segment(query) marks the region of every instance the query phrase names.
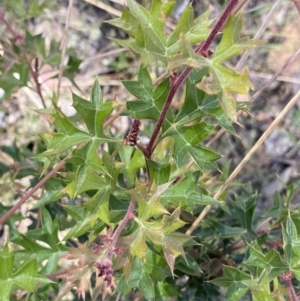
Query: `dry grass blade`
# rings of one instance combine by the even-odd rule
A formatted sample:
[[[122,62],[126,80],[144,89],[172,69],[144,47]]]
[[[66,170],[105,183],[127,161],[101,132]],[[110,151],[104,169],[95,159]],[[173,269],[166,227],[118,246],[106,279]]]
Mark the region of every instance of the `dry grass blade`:
[[[218,199],[228,186],[235,178],[253,155],[263,143],[276,127],[279,123],[300,98],[300,89],[297,94],[293,97],[281,112],[271,124],[261,137],[250,150],[240,163],[231,174],[214,196],[215,199]],[[212,205],[207,205],[204,209],[188,230],[186,234],[190,235],[206,215],[210,209]]]
[[[104,3],[98,1],[92,0],[84,0],[84,1],[97,7],[109,13],[110,14],[114,15],[118,17],[120,17],[122,15],[121,11],[118,10]]]
[[[300,84],[300,79],[298,78],[288,76],[284,76],[278,75],[280,76],[276,77],[275,81],[279,81],[289,83],[296,84]],[[250,72],[250,76],[261,78],[269,80],[272,80],[274,75],[270,74],[263,73],[259,72],[259,73],[254,72]],[[297,51],[299,55],[300,53],[300,49]]]
[[[66,22],[64,33],[61,43],[61,52],[62,50],[61,56],[61,60],[60,64],[58,77],[57,94],[57,99],[59,98],[61,82],[63,73],[65,56],[66,56],[67,40],[70,22],[71,17],[71,13],[73,5],[73,0],[69,0]]]
[[[272,7],[268,14],[265,18],[255,35],[253,39],[256,40],[260,39],[265,31],[269,22],[271,18],[275,12],[279,7],[282,1],[283,0],[277,0]],[[237,71],[238,70],[241,70],[243,67],[245,63],[251,52],[250,50],[249,50],[244,53],[236,66]]]

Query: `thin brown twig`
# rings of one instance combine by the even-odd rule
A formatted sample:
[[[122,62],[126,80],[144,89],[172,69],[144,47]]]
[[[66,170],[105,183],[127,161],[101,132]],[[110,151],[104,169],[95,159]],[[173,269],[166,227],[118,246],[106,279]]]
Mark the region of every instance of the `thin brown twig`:
[[[92,0],[84,0],[84,1],[97,7],[109,13],[118,17],[120,17],[122,14],[122,12],[104,3],[98,1]]]
[[[101,52],[84,59],[84,62],[87,62],[93,60],[102,58],[116,54],[127,51],[127,49],[119,48],[120,49],[115,49],[105,52]]]
[[[5,25],[7,29],[12,35],[15,41],[17,42],[17,40],[22,39],[23,39],[23,36],[19,35],[16,31],[14,31],[10,24],[7,21],[4,16],[4,13],[1,9],[0,12],[0,19]]]
[[[300,78],[293,77],[291,76],[279,75],[275,80],[275,81],[279,81],[289,83],[296,84],[300,84]],[[250,71],[250,75],[251,77],[255,77],[262,78],[267,80],[271,79],[273,75],[268,73],[258,72]]]
[[[22,204],[26,202],[33,194],[47,182],[50,178],[54,176],[56,172],[62,168],[65,164],[65,161],[60,161],[54,169],[53,169],[40,181],[30,190],[9,210],[0,218],[0,225],[4,223],[13,213],[20,208]]]
[[[34,70],[32,65],[30,61],[29,62],[26,56],[25,57],[26,62],[29,67],[29,70],[32,77],[34,81],[36,88],[38,94],[42,102],[43,107],[46,108],[46,105],[45,100],[43,96],[41,88],[41,84],[39,80],[39,74],[38,70]]]
[[[251,97],[251,101],[253,101],[257,99],[266,88],[270,86],[281,73],[291,64],[295,61],[300,54],[300,49],[297,50],[297,51],[293,53],[283,65],[261,88]]]
[[[268,24],[275,12],[279,7],[282,0],[276,0],[276,1],[273,5],[264,19],[262,23],[255,34],[253,38],[253,40],[259,40],[262,36],[265,31]],[[235,68],[238,70],[241,70],[244,66],[244,65],[250,54],[252,50],[246,50],[248,51],[244,52]]]
[[[72,9],[73,5],[73,0],[69,0],[66,22],[64,33],[61,43],[61,60],[60,64],[58,77],[57,94],[56,99],[58,100],[60,92],[61,81],[62,79],[64,67],[64,63],[66,54],[67,44],[67,40],[70,22]]]

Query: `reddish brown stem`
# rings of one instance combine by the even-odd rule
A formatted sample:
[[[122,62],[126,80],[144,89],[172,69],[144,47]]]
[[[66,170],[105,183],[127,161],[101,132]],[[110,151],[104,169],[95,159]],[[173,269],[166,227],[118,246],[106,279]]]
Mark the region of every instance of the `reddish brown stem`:
[[[288,272],[281,274],[280,276],[285,282],[288,289],[289,294],[290,298],[291,301],[297,301],[298,299],[297,295],[294,289],[294,287],[292,283],[292,278],[293,280],[294,276],[292,272],[288,271]]]
[[[158,135],[163,122],[165,118],[174,96],[178,89],[191,71],[192,69],[191,67],[187,67],[181,74],[175,82],[171,84],[170,92],[164,105],[152,135],[146,149],[146,157],[149,158],[151,157],[153,151],[153,147],[156,139]]]
[[[69,272],[76,269],[76,267],[72,267],[72,268],[67,269],[56,272],[52,274],[46,275],[47,278],[51,280],[56,279],[54,278],[58,278],[63,275],[69,274]]]
[[[224,11],[221,15],[216,23],[213,28],[207,39],[197,47],[196,46],[196,51],[198,54],[206,56],[209,47],[213,41],[220,30],[221,30],[229,16],[237,4],[238,4],[239,0],[231,0],[228,4]]]
[[[126,213],[126,214],[116,230],[115,231],[112,237],[108,255],[107,257],[110,259],[111,259],[114,250],[118,239],[121,233],[125,227],[129,220],[130,221],[132,219],[134,210],[135,209],[136,201],[133,199],[131,199],[128,209]]]
[[[12,29],[11,25],[8,23],[4,16],[4,12],[0,10],[0,19],[5,25],[7,29],[11,34],[13,37],[15,41],[16,43],[17,41],[18,40],[22,38],[22,37]]]
[[[296,10],[297,8],[299,15],[300,13],[300,0],[292,0],[294,3],[296,7]]]
[[[43,107],[46,108],[46,104],[44,98],[42,94],[41,87],[41,85],[38,78],[39,76],[38,70],[34,70],[32,66],[30,60],[29,62],[26,56],[25,57],[26,63],[27,63],[29,67],[30,73],[34,81],[36,88],[38,94],[42,102]]]
[[[187,67],[181,74],[176,81],[171,83],[171,87],[169,93],[158,120],[156,124],[155,128],[151,137],[149,143],[146,148],[146,157],[150,159],[153,152],[154,144],[156,140],[162,125],[175,94],[183,82],[187,77],[191,71],[193,67]],[[198,46],[197,46],[195,51],[201,55],[206,55],[209,47],[215,38],[218,33],[225,23],[231,13],[240,0],[230,0],[230,1],[225,9],[214,26],[210,34],[206,40]]]
[[[52,170],[38,183],[29,191],[25,194],[23,198],[22,198],[9,210],[0,218],[0,225],[4,223],[13,213],[20,208],[22,204],[26,202],[33,194],[47,182],[50,178],[54,176],[56,172],[62,168],[65,164],[65,161],[62,161]]]

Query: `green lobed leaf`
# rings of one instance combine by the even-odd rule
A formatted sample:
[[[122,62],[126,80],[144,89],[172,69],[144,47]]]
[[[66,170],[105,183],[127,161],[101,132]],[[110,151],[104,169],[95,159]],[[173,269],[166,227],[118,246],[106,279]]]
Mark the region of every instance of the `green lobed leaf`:
[[[61,195],[63,195],[61,191],[63,187],[63,183],[61,179],[55,178],[51,178],[45,183],[44,188],[45,186],[46,193],[34,204],[32,208],[35,209],[50,203],[55,202],[63,196]]]
[[[149,190],[146,184],[140,183],[137,179],[135,187],[133,190],[129,190],[128,193],[131,197],[135,199],[138,205],[138,219],[142,221],[146,221],[150,218],[154,216],[169,213],[166,209],[159,201],[160,196],[168,189],[170,183],[167,183],[158,187],[153,185]]]
[[[135,218],[138,227],[129,235],[120,237],[118,241],[118,247],[121,247],[124,251],[117,261],[116,268],[123,268],[126,279],[127,280],[132,269],[132,264],[136,257],[145,260],[145,255],[148,248],[147,241],[162,247],[166,261],[173,274],[175,259],[180,255],[185,256],[183,246],[189,239],[189,237],[183,234],[174,232],[185,224],[179,219],[180,211],[178,208],[170,215],[164,215],[159,219],[146,221],[142,215],[143,219]]]
[[[224,269],[224,276],[210,281],[212,283],[219,286],[228,287],[226,294],[225,293],[226,300],[230,300],[237,301],[245,295],[249,289],[251,287],[252,283],[251,275],[248,274],[234,267],[229,266],[225,266]]]
[[[286,227],[282,226],[283,246],[284,252],[284,256],[288,264],[290,269],[299,269],[299,265],[300,253],[299,249],[300,245],[300,240],[298,236],[297,229],[290,215],[288,215],[286,223]]]
[[[102,100],[102,96],[100,96],[100,87],[98,82],[95,82],[92,91],[92,101],[88,101],[80,97],[73,93],[73,105],[76,110],[80,115],[84,121],[91,135],[101,138],[105,139],[106,143],[111,141],[114,139],[109,138],[104,134],[103,129],[103,125],[106,118],[113,110],[112,101],[103,103]]]
[[[192,212],[195,205],[201,205],[218,204],[223,206],[224,204],[223,202],[215,200],[215,199],[196,190],[196,187],[199,176],[198,171],[188,176],[180,182],[168,188],[163,194],[160,198],[160,202],[164,205],[171,203],[177,206],[179,206],[183,209],[189,211],[187,212]]]
[[[0,291],[2,300],[9,300],[9,298],[14,284],[19,287],[32,292],[35,288],[38,283],[46,283],[44,284],[52,283],[52,281],[43,276],[38,274],[37,271],[38,266],[36,259],[31,259],[26,261],[22,264],[20,268],[14,271],[14,252],[10,251],[7,244],[0,250]]]
[[[103,125],[105,120],[112,111],[113,109],[112,102],[102,102],[101,90],[98,81],[95,81],[92,91],[91,101],[88,101],[74,94],[73,95],[73,105],[85,123],[88,131],[83,131],[74,125],[67,116],[64,115],[59,108],[55,106],[54,109],[47,109],[39,110],[39,113],[43,116],[55,126],[57,133],[43,134],[41,136],[47,145],[47,150],[39,156],[50,157],[63,152],[69,149],[73,149],[76,145],[78,148],[74,150],[74,157],[70,160],[82,160],[82,165],[78,173],[77,179],[80,180],[75,189],[75,194],[84,181],[84,173],[87,174],[90,170],[90,168],[96,171],[106,173],[103,163],[99,157],[98,151],[101,144],[106,143],[117,143],[122,141],[118,139],[107,136],[104,132]]]
[[[122,168],[120,172],[125,174],[125,175],[128,179],[131,185],[133,185],[136,174],[137,171],[141,168],[145,167],[145,158],[142,152],[141,151],[130,146],[123,145],[120,149],[118,153],[120,155],[121,161],[125,164]]]
[[[166,282],[159,282],[156,284],[156,288],[158,292],[156,294],[156,299],[154,300],[159,300],[163,297],[180,297],[181,295],[181,293],[177,290],[174,287],[174,286]]]
[[[150,160],[146,161],[150,172],[150,179],[152,184],[161,185],[165,183],[169,182],[171,167],[170,160],[169,156],[166,156],[160,163]]]
[[[9,251],[8,244],[4,244],[6,245],[0,250],[0,280],[5,280],[11,278],[13,271],[14,257],[13,253]]]
[[[269,251],[267,254],[263,254],[258,245],[256,242],[254,242],[248,246],[250,254],[245,263],[250,266],[260,267],[263,269],[265,269],[269,278],[269,281],[273,280],[274,278],[287,271],[288,270],[288,266],[287,265],[282,259],[280,255],[277,251],[273,250]]]
[[[124,7],[124,9],[122,11],[121,17],[119,18],[114,19],[106,21],[108,23],[114,26],[118,27],[122,29],[132,37],[135,37],[137,33],[137,28],[136,24],[138,23],[138,19],[133,16],[130,11],[127,7]]]
[[[184,244],[189,240],[188,236],[174,231],[184,226],[185,223],[179,219],[180,213],[180,207],[174,210],[171,216],[165,215],[163,216],[162,221],[155,221],[143,222],[143,226],[145,230],[147,236],[153,243],[162,247],[164,254],[166,260],[173,275],[175,260],[179,255],[185,257],[185,253],[183,247]]]
[[[269,280],[267,275],[264,276],[258,279],[256,279],[252,282],[257,282],[253,284],[251,288],[251,293],[253,297],[253,301],[278,301],[278,299],[276,295],[270,290],[270,285]]]
[[[252,230],[252,224],[253,216],[255,208],[257,196],[258,195],[254,194],[253,195],[246,197],[242,195],[236,196],[236,201],[232,202],[233,208],[235,208],[235,214],[243,228],[247,231],[250,236],[256,237],[256,233],[255,235],[253,228]]]
[[[159,116],[169,92],[169,79],[164,80],[155,88],[153,87],[151,79],[149,73],[146,68],[141,68],[138,77],[138,81],[124,81],[122,82],[126,89],[133,95],[138,98],[138,100],[132,101],[128,101],[126,105],[130,115],[136,119],[146,119],[157,120]],[[169,111],[163,123],[163,130],[171,122],[173,118]]]
[[[177,125],[177,123],[173,123],[171,127],[162,135],[162,138],[168,136],[172,137],[174,142],[174,147],[172,153],[173,157],[174,157],[178,167],[180,167],[188,157],[189,154],[198,168],[202,171],[209,167],[210,168],[217,169],[217,165],[213,162],[218,159],[220,155],[213,151],[203,146],[199,145],[200,142],[209,135],[212,131],[212,127],[205,122],[201,122],[196,124],[188,126],[181,125]]]
[[[177,23],[176,27],[169,37],[167,43],[168,49],[167,51],[169,56],[174,54],[178,52],[180,47],[179,45],[180,37],[181,35],[185,35],[186,38],[192,45],[197,44],[203,41],[208,37],[209,33],[209,27],[212,21],[208,19],[210,13],[208,11],[201,15],[194,21],[194,12],[192,4],[191,4],[186,7]]]
[[[14,283],[20,287],[29,291],[33,292],[35,288],[37,283],[41,283],[48,284],[46,283],[51,283],[53,282],[49,279],[43,276],[38,274],[37,271],[38,266],[36,260],[30,260],[22,265],[18,270],[14,273],[13,278]]]
[[[171,276],[171,273],[168,265],[165,259],[161,256],[153,252],[148,249],[146,252],[145,263],[144,262],[145,268],[150,275],[158,281],[162,281],[167,277]]]
[[[245,230],[241,228],[227,226],[221,223],[216,220],[210,219],[208,222],[208,223],[214,231],[214,232],[217,237],[226,238],[235,238],[244,234],[245,232]]]
[[[118,290],[123,291],[129,287],[130,288],[138,288],[142,293],[147,300],[152,300],[154,301],[154,293],[153,280],[152,280],[150,275],[147,271],[144,264],[140,259],[136,257],[133,262],[132,267],[129,277],[127,281],[124,276],[120,280],[118,284]]]
[[[146,65],[150,62],[154,62],[161,61],[166,63],[166,37],[164,32],[165,26],[165,18],[170,12],[175,2],[163,2],[156,0],[152,1],[151,11],[149,12],[139,4],[132,0],[129,0],[127,3],[131,14],[136,18],[136,25],[137,29],[135,33],[134,40],[123,41],[121,40],[116,40],[119,44],[132,50],[132,51],[140,54],[144,65]],[[115,21],[113,24],[119,26],[123,24]]]
[[[189,275],[200,276],[200,275],[202,272],[199,266],[199,264],[193,257],[188,254],[185,254],[185,258],[181,257],[178,257],[175,264],[175,268],[181,271],[187,275]]]
[[[96,217],[97,217],[105,223],[109,225],[110,223],[109,201],[110,196],[113,190],[110,186],[102,186],[94,196],[90,198],[86,203],[85,201],[84,207],[88,209],[91,213],[92,212],[96,213]]]
[[[11,279],[7,279],[3,280],[0,279],[0,301],[11,301],[10,294],[11,296],[11,292],[13,285],[13,283]]]
[[[165,19],[170,13],[174,5],[174,1],[162,2],[164,1],[153,0],[151,10],[148,11],[137,3],[132,0],[128,4],[129,10],[124,10],[120,18],[109,21],[110,24],[121,28],[127,32],[132,38],[125,40],[115,39],[115,41],[125,48],[128,48],[142,57],[143,65],[156,65],[159,61],[167,65],[170,56],[178,52],[180,48],[179,41],[181,35],[185,35],[187,40],[193,45],[204,41],[207,37],[210,31],[209,27],[212,20],[208,20],[209,12],[205,13],[194,20],[194,13],[192,5],[188,5],[182,14],[173,32],[167,37],[165,33]]]
[[[184,103],[183,104],[175,119],[177,124],[181,125],[187,123],[198,120],[203,121],[203,118],[210,118],[210,124],[213,117],[225,130],[234,135],[235,135],[235,131],[228,118],[221,107],[216,95],[211,95],[207,94],[203,91],[197,88],[197,84],[208,74],[208,69],[206,68],[199,71],[193,70],[188,77],[186,81],[186,87]]]

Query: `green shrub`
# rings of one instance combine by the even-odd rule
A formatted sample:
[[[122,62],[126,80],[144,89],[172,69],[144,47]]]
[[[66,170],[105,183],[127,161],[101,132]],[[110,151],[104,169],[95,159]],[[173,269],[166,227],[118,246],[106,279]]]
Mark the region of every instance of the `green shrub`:
[[[234,94],[246,94],[252,87],[246,68],[240,72],[228,67],[225,62],[262,43],[240,36],[243,23],[241,14],[230,15],[238,1],[232,0],[212,27],[208,11],[195,19],[192,5],[187,6],[172,33],[166,34],[165,21],[173,9],[174,2],[153,0],[150,11],[132,0],[127,0],[128,8],[124,9],[121,17],[107,22],[126,32],[128,39],[114,39],[121,46],[129,49],[141,58],[141,66],[136,80],[123,80],[123,85],[132,96],[123,107],[114,100],[104,101],[100,85],[96,79],[88,100],[72,92],[73,105],[78,117],[75,123],[73,118],[66,116],[58,106],[55,97],[51,107],[46,107],[38,77],[41,66],[48,64],[59,71],[61,59],[59,43],[52,41],[48,52],[44,37],[26,31],[23,36],[16,32],[7,20],[10,16],[0,10],[1,18],[7,30],[7,36],[0,40],[3,47],[7,45],[0,62],[1,81],[0,86],[5,92],[3,98],[9,98],[19,87],[28,86],[31,77],[44,107],[37,112],[51,124],[52,131],[42,133],[33,151],[25,151],[15,144],[1,148],[2,152],[20,165],[31,160],[32,166],[14,172],[14,180],[30,175],[32,188],[13,206],[0,205],[1,223],[8,226],[9,238],[0,251],[0,300],[62,300],[70,291],[87,300],[96,300],[98,296],[113,300],[118,293],[129,298],[141,294],[147,300],[239,300],[243,297],[254,300],[284,300],[285,295],[296,301],[292,279],[300,280],[299,259],[299,211],[290,212],[290,201],[296,190],[296,184],[287,187],[286,200],[276,193],[273,207],[262,217],[255,210],[257,195],[248,186],[235,193],[232,189],[231,198],[225,190],[229,184],[228,165],[220,167],[216,162],[221,155],[204,145],[220,128],[235,136],[231,122],[237,122],[237,111],[247,107],[242,103],[236,104]],[[30,1],[29,9],[24,12],[25,2],[19,1],[6,1],[3,6],[9,12],[14,12],[22,22],[39,15],[48,3],[44,2]],[[24,218],[14,212],[43,186],[46,192],[33,204],[30,217],[34,225],[25,233],[20,233],[15,224]],[[128,116],[133,121],[128,132],[113,134],[110,127],[113,120],[120,115]],[[81,61],[71,54],[63,73],[73,81]],[[184,84],[184,100],[176,109],[171,106],[175,93]],[[153,80],[149,68],[158,66],[165,68],[165,75]],[[1,163],[2,180],[13,171],[8,164]],[[223,33],[214,52],[209,48],[221,29]],[[272,222],[268,231],[258,227],[267,216]],[[228,287],[224,297],[221,293],[220,287]],[[145,143],[140,142],[142,136],[150,139]],[[58,236],[69,229],[62,239]]]

